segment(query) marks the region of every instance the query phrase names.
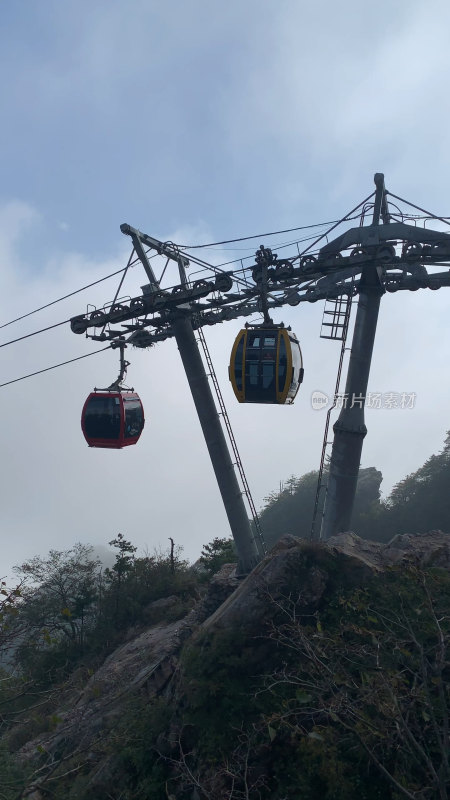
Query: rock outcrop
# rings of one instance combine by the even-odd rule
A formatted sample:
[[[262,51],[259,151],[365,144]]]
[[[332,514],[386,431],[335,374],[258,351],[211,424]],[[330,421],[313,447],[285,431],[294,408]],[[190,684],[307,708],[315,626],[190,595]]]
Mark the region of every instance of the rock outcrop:
[[[82,690],[67,699],[64,708],[58,709],[54,715],[58,722],[53,731],[42,733],[25,744],[15,755],[23,762],[31,761],[45,753],[50,758],[63,752],[91,751],[90,756],[94,765],[96,760],[96,743],[99,738],[104,739],[119,717],[125,701],[133,695],[141,695],[145,700],[161,692],[174,674],[178,665],[177,655],[183,643],[198,627],[201,621],[208,617],[239,584],[235,576],[235,564],[224,565],[220,572],[212,578],[206,594],[183,619],[168,624],[161,622],[138,632],[109,655],[88,681]],[[165,609],[170,610],[179,599],[173,596],[155,601],[147,607],[146,614],[149,618]]]
[[[296,603],[311,612],[318,608],[329,587],[344,578],[346,585],[364,585],[369,577],[391,566],[411,563],[423,567],[433,566],[450,570],[450,536],[440,531],[432,531],[426,534],[397,536],[387,544],[364,540],[352,533],[340,534],[321,544],[312,543],[290,536],[283,537],[261,563],[243,581],[236,578],[234,565],[225,565],[210,583],[208,592],[184,619],[166,624],[162,622],[142,630],[115,650],[89,680],[81,692],[73,696],[70,705],[57,712],[58,723],[53,731],[41,734],[23,746],[16,756],[28,763],[43,753],[56,758],[81,751],[91,760],[90,785],[95,787],[107,768],[108,758],[97,745],[100,740],[104,742],[119,716],[125,699],[134,694],[147,703],[149,698],[166,690],[179,664],[178,655],[184,641],[197,631],[228,627],[234,625],[256,627],[265,614],[268,602],[279,599],[295,575]],[[173,598],[165,598],[167,609],[173,605]],[[39,797],[39,786],[29,787]],[[159,608],[165,604],[158,600]]]
[[[225,626],[236,623],[243,625],[255,623],[264,612],[263,597],[269,595],[275,599],[282,592],[288,578],[296,571],[300,585],[298,602],[310,610],[317,608],[330,578],[327,555],[334,557],[333,571],[345,571],[347,585],[349,580],[362,585],[370,575],[393,565],[412,563],[422,567],[435,566],[450,570],[450,536],[440,531],[432,531],[426,534],[414,535],[397,535],[388,544],[362,539],[351,532],[339,534],[318,545],[289,535],[282,538],[268,555],[204,623],[204,627]]]

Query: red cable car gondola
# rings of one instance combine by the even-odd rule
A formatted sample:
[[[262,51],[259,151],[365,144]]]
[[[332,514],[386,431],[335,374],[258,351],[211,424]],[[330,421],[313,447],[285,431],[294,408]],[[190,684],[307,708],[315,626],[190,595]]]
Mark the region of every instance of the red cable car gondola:
[[[84,405],[81,420],[82,431],[89,446],[94,447],[118,449],[137,443],[142,432],[145,422],[143,407],[140,398],[136,393],[128,391],[102,391],[90,393]]]
[[[125,341],[114,342],[111,346],[120,348],[120,371],[118,379],[106,389],[94,390],[88,397],[84,404],[81,419],[81,425],[84,437],[90,447],[117,449],[136,444],[140,437],[145,423],[144,412],[142,403],[137,393],[122,386],[129,362],[125,361],[124,356]]]

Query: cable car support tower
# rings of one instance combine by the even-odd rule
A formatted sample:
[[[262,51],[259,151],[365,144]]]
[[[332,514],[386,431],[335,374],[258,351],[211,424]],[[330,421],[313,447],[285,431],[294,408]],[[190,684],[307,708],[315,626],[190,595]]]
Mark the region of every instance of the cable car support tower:
[[[171,243],[164,243],[126,224],[121,225],[122,232],[131,237],[134,248],[147,274],[148,284],[142,288],[142,294],[126,302],[115,300],[101,308],[73,317],[70,322],[73,333],[86,335],[96,341],[116,343],[123,341],[144,349],[173,336],[177,343],[235,542],[241,571],[244,575],[257,564],[266,550],[257,527],[252,531],[220,419],[222,415],[232,442],[233,450],[246,493],[247,485],[219,388],[220,414],[216,407],[196,337],[205,345],[202,327],[287,306],[296,306],[303,302],[341,302],[346,309],[357,294],[358,301],[344,396],[352,401],[343,404],[335,425],[321,535],[324,540],[339,532],[349,530],[364,439],[367,432],[364,419],[364,409],[381,297],[387,293],[450,286],[450,234],[423,226],[417,222],[433,220],[448,225],[448,220],[434,215],[386,190],[383,175],[377,172],[373,192],[303,250],[282,259],[268,248],[260,247],[254,265],[226,271],[199,259]],[[150,252],[178,265],[179,282],[166,290],[157,279],[148,256]],[[328,236],[345,222],[359,217],[360,223],[329,241]],[[195,281],[186,273],[191,261],[202,266],[203,276]],[[209,353],[203,348],[214,387],[218,387]],[[405,204],[421,214],[401,210],[395,201]],[[261,279],[261,252],[264,256],[264,280]],[[368,211],[372,212],[371,224],[364,224]]]

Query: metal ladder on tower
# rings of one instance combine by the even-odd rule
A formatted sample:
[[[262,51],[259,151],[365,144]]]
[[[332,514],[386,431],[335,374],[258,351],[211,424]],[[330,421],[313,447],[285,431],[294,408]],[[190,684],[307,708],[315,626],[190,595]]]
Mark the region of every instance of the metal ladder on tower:
[[[346,341],[352,298],[351,293],[334,298],[326,298],[325,303],[320,334],[320,338]]]
[[[346,349],[346,343],[352,303],[352,293],[336,298],[326,298],[321,328],[320,338],[331,339],[342,342],[341,347],[333,402],[327,412],[321,456],[310,536],[311,540],[315,539],[315,531],[318,513],[321,489],[325,489],[325,501],[327,490],[327,482],[323,477],[325,465],[327,446],[333,443],[328,437],[331,413],[335,407],[340,385],[344,357]],[[322,519],[319,531],[319,538],[322,525]]]
[[[267,554],[267,550],[259,518],[248,483],[231,425],[223,398],[203,331],[200,326],[196,331],[197,337],[204,353],[209,372],[219,405],[220,411],[233,452],[237,468],[239,473],[244,494],[247,500],[251,513],[256,534],[256,543],[262,557]]]

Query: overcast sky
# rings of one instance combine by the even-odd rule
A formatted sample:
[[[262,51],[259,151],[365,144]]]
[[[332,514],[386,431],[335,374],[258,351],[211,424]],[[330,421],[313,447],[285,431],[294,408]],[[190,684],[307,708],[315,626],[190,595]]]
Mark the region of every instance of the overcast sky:
[[[373,190],[373,173],[384,171],[388,189],[442,215],[450,215],[448,131],[450,120],[448,101],[450,7],[447,0],[379,2],[231,0],[226,4],[198,0],[158,3],[147,0],[17,0],[3,5],[0,38],[2,97],[0,212],[0,324],[125,266],[131,247],[118,228],[125,221],[158,238],[197,244],[339,218]],[[117,375],[117,356],[112,351],[1,389],[2,424],[1,576],[14,564],[53,548],[66,549],[77,541],[104,544],[121,532],[142,550],[166,546],[171,535],[191,560],[211,538],[230,534],[175,342],[168,340],[149,351],[129,350],[129,380],[144,400],[147,424],[138,446],[111,452],[87,448],[80,429],[80,408],[94,385],[108,385]],[[388,295],[383,297],[369,389],[378,392],[415,392],[417,397],[413,410],[369,410],[362,464],[382,470],[384,493],[441,448],[450,420],[448,409],[450,348],[449,292],[445,290]],[[323,303],[284,309],[275,319],[290,323],[302,342],[306,378],[293,407],[256,407],[236,403],[227,379],[229,352],[241,324],[237,320],[205,331],[257,508],[281,480],[318,468],[325,413],[311,409],[312,391],[333,391],[340,345],[319,339]],[[0,383],[102,347],[72,334],[68,325],[0,349]],[[114,279],[1,331],[1,343],[85,311],[88,302],[98,306],[113,298],[118,282]],[[202,253],[219,261],[250,254],[260,240],[238,249]],[[133,268],[123,292],[133,297],[146,280],[142,268]]]

